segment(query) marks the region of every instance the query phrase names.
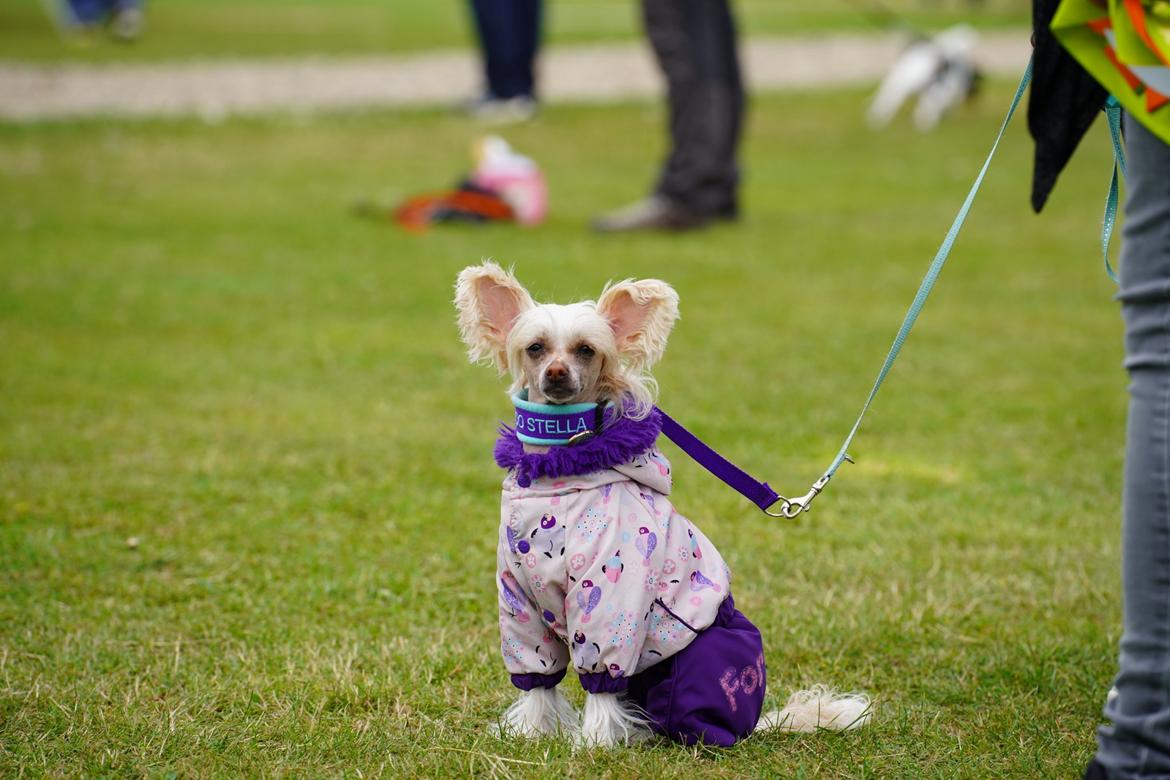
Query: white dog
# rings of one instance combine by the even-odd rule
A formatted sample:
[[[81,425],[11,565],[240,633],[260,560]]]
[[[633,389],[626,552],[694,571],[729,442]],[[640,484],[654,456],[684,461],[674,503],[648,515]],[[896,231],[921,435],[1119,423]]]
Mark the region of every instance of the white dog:
[[[461,334],[473,363],[487,358],[511,377],[517,427],[504,427],[494,449],[497,462],[505,469],[498,551],[498,585],[502,652],[513,682],[523,692],[502,718],[506,731],[528,736],[568,731],[588,746],[628,743],[655,731],[679,742],[730,745],[761,727],[798,731],[856,728],[869,720],[869,702],[865,696],[839,696],[822,687],[792,695],[785,709],[761,717],[766,675],[760,632],[733,606],[730,573],[718,551],[697,527],[675,510],[669,498],[671,465],[654,446],[662,422],[653,406],[655,384],[648,370],[661,356],[678,313],[678,296],[669,285],[659,280],[625,281],[607,286],[598,300],[565,305],[537,304],[512,274],[492,262],[465,269],[458,277],[455,300]],[[582,720],[556,687],[571,664],[588,694]]]
[[[868,121],[875,129],[886,126],[904,103],[914,96],[918,97],[913,117],[916,128],[924,132],[932,130],[944,115],[976,93],[981,77],[974,61],[974,52],[979,35],[969,26],[957,25],[930,38],[918,37],[908,45],[885,76],[868,109]]]

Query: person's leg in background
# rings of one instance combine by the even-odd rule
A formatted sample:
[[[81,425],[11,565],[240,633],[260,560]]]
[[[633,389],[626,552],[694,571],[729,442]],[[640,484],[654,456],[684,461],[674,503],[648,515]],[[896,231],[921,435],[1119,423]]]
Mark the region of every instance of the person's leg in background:
[[[471,106],[471,113],[488,118],[528,118],[535,109],[535,60],[539,46],[541,26],[541,0],[470,0],[480,43],[486,86],[485,94]]]
[[[703,215],[733,215],[737,210],[738,167],[737,154],[744,107],[744,95],[737,55],[735,25],[727,0],[645,0],[643,6],[650,38],[669,83],[671,149],[655,191]]]
[[[1096,763],[1105,766],[1109,778],[1170,777],[1170,147],[1126,116],[1128,174],[1119,293],[1125,324],[1125,364],[1131,379],[1127,429],[1123,505],[1122,579],[1124,623],[1115,696],[1106,704],[1105,713],[1113,725],[1099,728]],[[1085,777],[1102,777],[1101,768],[1090,765]]]
[[[535,66],[540,44],[542,25],[542,0],[514,0],[516,7],[516,20],[517,54],[514,70],[518,94],[535,99],[536,90]]]
[[[141,0],[69,0],[62,5],[67,25],[77,30],[86,31],[94,30],[109,21],[110,31],[115,38],[125,41],[135,40],[141,35],[145,22]]]
[[[645,28],[668,85],[670,150],[651,198],[597,220],[594,226],[601,230],[658,229],[682,229],[701,226],[715,219],[737,217],[739,172],[737,158],[745,101],[738,59],[736,28],[728,0],[642,0]]]
[[[106,3],[102,0],[69,0],[65,3],[72,24],[83,27],[93,27],[104,21],[106,12]]]

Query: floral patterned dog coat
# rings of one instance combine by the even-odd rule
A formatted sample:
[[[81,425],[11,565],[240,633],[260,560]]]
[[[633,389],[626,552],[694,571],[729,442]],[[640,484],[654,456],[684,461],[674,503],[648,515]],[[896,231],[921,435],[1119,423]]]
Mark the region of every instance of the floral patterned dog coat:
[[[680,652],[713,621],[730,592],[730,572],[716,548],[670,501],[671,463],[653,446],[660,424],[656,414],[642,422],[619,417],[594,440],[574,447],[554,447],[547,453],[525,452],[511,429],[504,428],[496,448],[497,463],[510,469],[503,485],[498,552],[499,617],[503,657],[515,685],[522,689],[556,686],[572,662],[585,689],[593,693],[625,691],[628,678]]]

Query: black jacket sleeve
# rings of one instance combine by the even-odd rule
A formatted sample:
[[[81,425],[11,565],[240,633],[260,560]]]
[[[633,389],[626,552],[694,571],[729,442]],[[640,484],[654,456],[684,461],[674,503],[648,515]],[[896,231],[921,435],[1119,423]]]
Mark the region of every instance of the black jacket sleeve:
[[[1033,0],[1034,65],[1028,109],[1028,126],[1035,143],[1034,163],[1031,202],[1034,211],[1040,212],[1054,186],[1058,176],[1070,159],[1081,139],[1091,125],[1107,99],[1107,92],[1061,45],[1050,32],[1050,24],[1060,0]]]

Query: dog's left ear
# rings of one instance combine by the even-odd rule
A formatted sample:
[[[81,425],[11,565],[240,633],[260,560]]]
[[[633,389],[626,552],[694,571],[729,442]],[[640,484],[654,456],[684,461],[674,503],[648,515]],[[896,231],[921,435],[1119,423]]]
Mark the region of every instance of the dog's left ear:
[[[454,302],[458,313],[458,322],[462,339],[469,346],[468,356],[473,363],[490,357],[501,374],[508,370],[505,346],[508,334],[516,320],[522,313],[535,305],[530,295],[511,272],[490,261],[486,261],[479,265],[466,268],[458,275]]]
[[[659,360],[665,349],[668,337],[679,316],[679,297],[668,283],[654,279],[643,280],[627,280],[607,285],[598,300],[598,311],[607,319],[614,334],[619,353],[626,362],[638,369],[646,369]]]

